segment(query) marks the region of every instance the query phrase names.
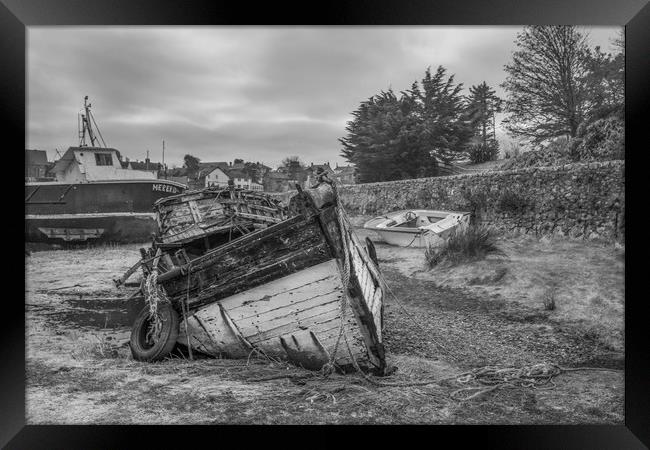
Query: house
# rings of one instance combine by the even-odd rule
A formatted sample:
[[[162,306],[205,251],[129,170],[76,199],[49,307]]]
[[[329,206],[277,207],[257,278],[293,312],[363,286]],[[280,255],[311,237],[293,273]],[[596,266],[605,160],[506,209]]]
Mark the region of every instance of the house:
[[[219,163],[211,166],[204,166],[199,173],[198,182],[202,182],[204,187],[215,186],[227,188],[231,179],[236,188],[252,190],[263,190],[263,186],[254,180],[243,170],[233,168],[235,165],[224,165]]]
[[[236,188],[239,188],[253,190],[263,190],[263,185],[257,183],[252,180],[250,176],[246,174],[243,170],[237,169],[228,169],[227,172],[227,176],[233,181]]]
[[[340,184],[355,184],[355,167],[350,165],[344,166],[338,166],[338,163],[333,172],[332,178]]]
[[[52,165],[47,159],[46,151],[42,150],[32,150],[26,149],[25,158],[25,181],[39,181],[43,179],[48,179],[49,171]]]
[[[214,186],[227,187],[230,178],[226,172],[219,166],[215,166],[209,171],[206,170],[204,178],[204,187]]]
[[[150,171],[143,171],[123,168],[116,149],[112,148],[90,147],[70,147],[63,155],[60,159],[56,161],[52,170],[58,181],[70,183],[90,181],[128,179],[157,179],[156,175]]]

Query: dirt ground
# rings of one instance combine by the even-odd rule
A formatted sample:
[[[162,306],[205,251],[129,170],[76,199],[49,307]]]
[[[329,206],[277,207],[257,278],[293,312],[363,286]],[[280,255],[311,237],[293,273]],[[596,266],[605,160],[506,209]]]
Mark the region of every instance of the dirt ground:
[[[355,374],[322,376],[282,363],[255,360],[187,359],[182,353],[160,363],[142,363],[132,360],[128,346],[130,324],[143,305],[142,300],[123,301],[135,288],[115,288],[111,282],[139,259],[138,245],[32,252],[26,259],[26,407],[28,424],[183,424],[235,423],[278,424],[373,423],[492,424],[623,424],[623,360],[624,249],[597,242],[538,239],[527,236],[502,236],[497,242],[507,255],[453,267],[426,269],[423,249],[394,247],[383,244],[375,234],[359,229],[358,235],[374,239],[381,269],[393,293],[386,300],[384,337],[389,363],[398,370],[383,382],[399,386],[378,386]],[[465,401],[458,399],[459,374],[484,366],[523,367],[545,362],[572,368],[599,367],[611,370],[578,370],[560,374],[541,388],[507,385]],[[545,309],[543,300],[551,295],[555,300],[555,310]],[[402,385],[423,380],[436,381],[426,385]]]

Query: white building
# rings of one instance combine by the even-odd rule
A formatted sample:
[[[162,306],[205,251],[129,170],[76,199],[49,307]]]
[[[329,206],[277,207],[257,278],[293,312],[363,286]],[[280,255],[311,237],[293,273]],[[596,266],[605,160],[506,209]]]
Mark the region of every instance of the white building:
[[[216,167],[206,174],[205,179],[205,187],[214,186],[227,187],[228,185],[229,176],[219,167]]]
[[[246,173],[239,169],[223,169],[220,167],[215,167],[205,175],[205,187],[211,186],[228,187],[228,181],[232,180],[235,188],[262,191],[264,186],[253,181]]]
[[[74,183],[92,181],[130,179],[157,179],[156,175],[150,171],[146,171],[127,169],[123,168],[118,158],[116,149],[111,148],[89,147],[70,147],[64,154],[55,164],[52,170],[58,182]]]

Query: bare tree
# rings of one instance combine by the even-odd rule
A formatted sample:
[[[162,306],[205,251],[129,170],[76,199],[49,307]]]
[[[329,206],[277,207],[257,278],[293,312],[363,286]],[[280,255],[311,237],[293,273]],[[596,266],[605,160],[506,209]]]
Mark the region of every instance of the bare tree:
[[[517,50],[513,54],[513,61],[504,67],[508,75],[502,86],[508,93],[506,110],[509,114],[505,121],[506,129],[515,136],[536,144],[561,136],[574,137],[589,105],[588,90],[585,85],[585,78],[588,72],[587,58],[589,51],[585,35],[573,26],[529,26],[516,37]]]

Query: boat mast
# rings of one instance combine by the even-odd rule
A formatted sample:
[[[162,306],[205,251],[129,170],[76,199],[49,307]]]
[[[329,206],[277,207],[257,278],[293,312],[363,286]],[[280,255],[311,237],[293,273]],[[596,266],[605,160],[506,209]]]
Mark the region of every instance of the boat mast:
[[[99,139],[95,135],[91,123],[95,123],[96,124],[90,110],[91,104],[87,102],[88,97],[87,94],[84,98],[84,106],[85,114],[80,114],[80,124],[81,129],[79,131],[80,140],[79,147],[87,147],[86,138],[86,132],[91,141],[90,145],[95,148],[96,142],[99,143]],[[103,143],[103,137],[101,136],[101,132],[97,129],[101,137]],[[103,146],[106,147],[105,141]]]

